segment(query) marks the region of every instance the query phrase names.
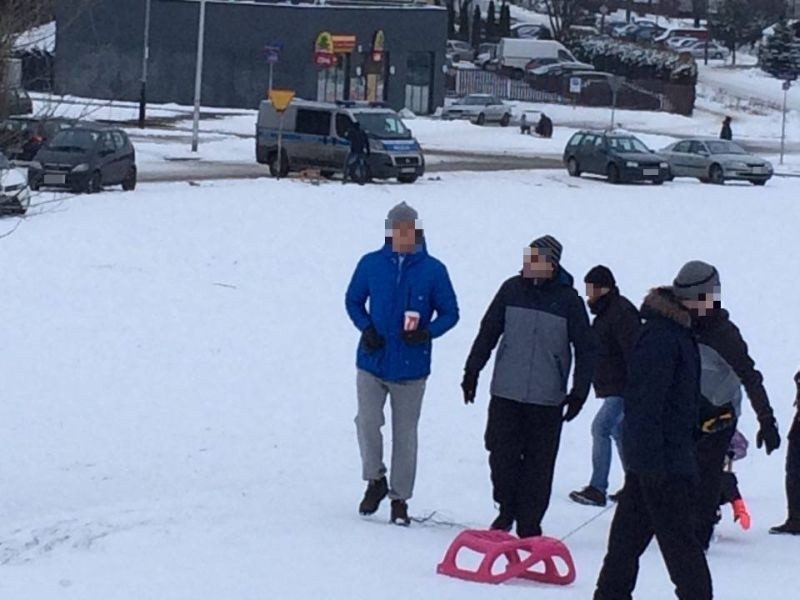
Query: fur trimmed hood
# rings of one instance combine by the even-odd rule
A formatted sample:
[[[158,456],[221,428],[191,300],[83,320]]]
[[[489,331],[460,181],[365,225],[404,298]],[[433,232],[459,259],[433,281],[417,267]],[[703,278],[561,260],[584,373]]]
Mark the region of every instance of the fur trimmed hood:
[[[666,318],[687,329],[691,329],[692,325],[692,320],[691,313],[683,305],[674,293],[670,287],[659,287],[651,290],[646,297],[641,308],[641,318],[648,319],[655,316]]]

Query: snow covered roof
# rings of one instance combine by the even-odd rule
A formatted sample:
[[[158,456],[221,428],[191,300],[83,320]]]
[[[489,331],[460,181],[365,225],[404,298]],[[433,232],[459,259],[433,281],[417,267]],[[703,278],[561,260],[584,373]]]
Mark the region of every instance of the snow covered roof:
[[[19,34],[14,41],[13,48],[13,52],[22,52],[36,50],[52,53],[55,51],[56,33],[56,22],[52,21]]]

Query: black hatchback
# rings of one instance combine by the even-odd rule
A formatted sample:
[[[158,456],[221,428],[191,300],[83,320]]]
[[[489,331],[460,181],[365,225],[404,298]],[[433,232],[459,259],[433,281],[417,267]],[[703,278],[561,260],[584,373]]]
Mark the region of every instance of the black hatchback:
[[[607,176],[608,182],[617,183],[639,181],[650,181],[656,185],[670,179],[670,169],[667,159],[651,150],[637,138],[629,134],[618,132],[602,132],[578,131],[569,141],[564,151],[563,160],[570,176],[579,177],[583,172]]]
[[[135,189],[137,178],[135,151],[126,133],[122,130],[81,125],[59,132],[41,148],[29,166],[28,180],[31,189],[36,190],[43,187],[67,188],[75,192],[97,193],[105,186],[121,185],[124,190],[129,191]]]

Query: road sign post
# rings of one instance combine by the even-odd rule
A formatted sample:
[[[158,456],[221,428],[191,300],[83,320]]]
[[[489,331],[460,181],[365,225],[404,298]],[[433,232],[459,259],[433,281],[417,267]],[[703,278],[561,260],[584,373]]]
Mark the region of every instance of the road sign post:
[[[611,121],[610,128],[613,130],[615,126],[615,114],[617,103],[618,92],[623,80],[622,81],[622,77],[614,76],[609,79],[609,86],[611,90],[612,94],[612,104]]]
[[[784,165],[785,143],[786,122],[787,104],[787,95],[792,84],[791,80],[787,79],[783,83],[782,87],[783,91],[782,122],[781,140],[780,149],[780,159],[779,164]]]
[[[264,46],[264,56],[269,65],[269,70],[268,91],[271,92],[273,88],[273,78],[274,66],[279,63],[281,54],[283,47],[283,43],[269,43]]]

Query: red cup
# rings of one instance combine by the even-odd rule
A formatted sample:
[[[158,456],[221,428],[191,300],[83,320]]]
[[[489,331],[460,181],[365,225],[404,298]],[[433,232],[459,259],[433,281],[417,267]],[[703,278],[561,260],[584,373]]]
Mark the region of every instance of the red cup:
[[[420,316],[419,312],[415,311],[405,311],[404,316],[404,331],[414,331],[418,328],[419,324]]]

